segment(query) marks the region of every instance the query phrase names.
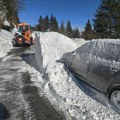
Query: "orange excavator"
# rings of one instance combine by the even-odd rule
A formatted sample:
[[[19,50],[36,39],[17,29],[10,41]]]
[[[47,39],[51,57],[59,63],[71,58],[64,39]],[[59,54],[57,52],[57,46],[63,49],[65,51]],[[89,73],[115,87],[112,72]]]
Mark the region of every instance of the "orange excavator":
[[[17,27],[18,31],[14,34],[13,42],[12,40],[13,47],[17,47],[21,46],[22,47],[28,45],[26,46],[30,46],[34,44],[35,42],[35,41],[32,36],[32,31],[30,25],[24,22],[20,24],[18,24],[18,29]]]

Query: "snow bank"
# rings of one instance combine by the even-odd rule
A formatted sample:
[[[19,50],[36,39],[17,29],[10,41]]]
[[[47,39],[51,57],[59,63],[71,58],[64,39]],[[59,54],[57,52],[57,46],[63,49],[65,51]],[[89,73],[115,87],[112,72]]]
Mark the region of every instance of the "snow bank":
[[[4,26],[10,26],[10,23],[6,20],[3,21]]]
[[[73,40],[76,44],[78,47],[79,47],[85,43],[86,43],[85,39],[81,38],[74,38]]]
[[[44,33],[36,33],[38,38],[39,38],[40,42],[41,48],[40,48],[42,52],[41,53],[44,60],[43,61],[43,68],[47,68],[47,67],[51,66],[52,63],[54,66],[55,61],[61,58],[63,54],[68,52],[72,51],[77,48],[76,44],[69,38],[64,36],[65,35],[58,34],[60,33],[51,32],[47,33],[48,32]],[[35,44],[37,45],[40,43]]]
[[[103,94],[98,93],[91,88],[86,85],[81,82],[81,84],[78,83],[78,81],[69,71],[65,70],[63,64],[59,63],[56,63],[56,60],[60,59],[60,58],[64,53],[69,52],[73,50],[77,47],[75,43],[70,39],[60,34],[54,32],[46,33],[42,33],[36,32],[37,41],[40,45],[35,45],[36,50],[35,51],[35,56],[40,56],[35,58],[37,58],[37,62],[39,62],[42,60],[41,64],[37,63],[44,66],[42,66],[45,70],[45,75],[47,75],[48,79],[43,81],[42,79],[41,81],[42,85],[47,95],[51,102],[64,111],[66,114],[67,119],[86,120],[90,119],[91,120],[100,120],[104,119],[115,120],[120,119],[120,117],[116,112],[112,110],[108,100],[107,99]],[[82,86],[86,86],[86,89]]]
[[[8,51],[12,48],[11,39],[12,41],[13,35],[9,32],[4,30],[0,30],[0,57],[2,57],[6,55]]]

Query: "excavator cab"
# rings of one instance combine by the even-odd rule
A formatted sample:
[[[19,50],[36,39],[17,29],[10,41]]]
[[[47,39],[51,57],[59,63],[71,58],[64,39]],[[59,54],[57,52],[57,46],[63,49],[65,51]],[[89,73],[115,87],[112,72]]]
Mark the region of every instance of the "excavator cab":
[[[31,30],[30,29],[30,25],[26,24],[19,24],[18,27],[18,32],[22,32],[20,33],[27,31]]]

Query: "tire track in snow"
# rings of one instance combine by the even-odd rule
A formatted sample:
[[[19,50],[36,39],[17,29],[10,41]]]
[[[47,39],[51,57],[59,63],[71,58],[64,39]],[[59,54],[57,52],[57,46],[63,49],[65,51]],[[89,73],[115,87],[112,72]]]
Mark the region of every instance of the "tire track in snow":
[[[23,54],[24,50],[23,51],[22,48],[19,50],[12,50],[7,54],[9,55],[5,57],[0,60],[0,103],[3,105],[7,112],[5,113],[6,117],[10,120],[52,120],[65,120],[65,119],[64,115],[58,112],[50,103],[47,99],[42,96],[39,95],[39,90],[30,80],[30,74],[27,72],[23,72],[24,69],[27,70],[27,65],[23,62],[21,57],[19,57]],[[0,120],[1,120],[1,116],[0,115]]]

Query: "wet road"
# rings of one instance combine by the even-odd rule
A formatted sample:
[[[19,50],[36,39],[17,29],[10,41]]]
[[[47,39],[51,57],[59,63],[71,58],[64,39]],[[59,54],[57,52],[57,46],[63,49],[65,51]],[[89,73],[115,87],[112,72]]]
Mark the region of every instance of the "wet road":
[[[44,96],[39,95],[40,91],[42,92],[39,88],[35,86],[35,85],[31,80],[31,78],[29,72],[25,72],[21,71],[21,67],[26,67],[25,64],[20,56],[24,53],[28,51],[31,51],[30,48],[13,48],[8,54],[8,55],[3,58],[0,59],[0,120],[65,120],[65,118],[62,112],[58,112],[50,103]]]

